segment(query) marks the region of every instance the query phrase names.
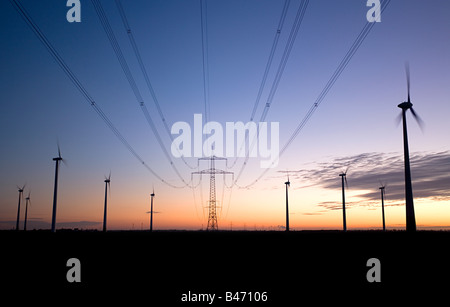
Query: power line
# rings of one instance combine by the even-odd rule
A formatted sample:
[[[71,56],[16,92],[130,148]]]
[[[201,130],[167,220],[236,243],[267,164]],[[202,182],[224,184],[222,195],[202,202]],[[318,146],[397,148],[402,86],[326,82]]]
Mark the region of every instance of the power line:
[[[365,39],[373,27],[375,23],[373,22],[367,22],[364,26],[351,46],[328,81],[323,89],[302,120],[298,125],[286,143],[281,149],[277,158],[275,161],[283,154],[292,143],[296,137],[306,124],[326,96],[337,80],[350,61]],[[248,188],[253,185],[261,179],[271,168],[266,168],[254,181],[249,184],[245,186],[238,186],[241,188]],[[385,0],[382,4],[381,12],[383,12],[389,4],[391,0]],[[235,182],[236,185],[237,178]]]
[[[183,186],[177,186],[170,183],[165,180],[152,169],[145,162],[123,136],[103,111],[96,103],[89,93],[69,67],[38,26],[32,19],[20,2],[16,0],[10,0],[11,3],[16,10],[29,27],[38,38],[47,50],[71,81],[94,110],[100,117],[119,140],[136,159],[150,172],[158,179],[162,182],[174,188],[183,188]]]
[[[175,140],[174,139],[165,117],[163,113],[160,105],[152,85],[149,78],[147,71],[143,63],[138,47],[136,43],[130,26],[124,10],[120,0],[116,0],[115,2],[118,9],[126,32],[133,49],[135,55],[138,61],[139,66],[143,75],[148,89],[162,121],[165,129],[171,141]],[[192,169],[197,168],[194,166],[190,166],[182,155],[181,158],[185,165]]]
[[[261,115],[259,122],[264,122],[273,100],[275,94],[282,76],[296,38],[304,17],[309,0],[302,0],[297,10],[296,16],[293,24],[287,41],[285,47],[280,63],[279,63],[276,75],[273,81],[271,89],[266,102],[265,107]],[[256,140],[255,136],[249,145],[249,149],[246,153],[246,157],[236,178],[236,182],[239,179],[248,163],[249,158],[249,154],[250,148],[254,147]]]
[[[290,0],[285,0],[281,16],[279,21],[274,39],[272,45],[268,60],[265,69],[263,77],[260,85],[255,103],[251,114],[250,121],[253,121],[256,111],[258,107],[259,103],[267,78],[273,59],[275,52],[284,23],[290,2]]]
[[[209,121],[210,115],[209,90],[209,79],[208,46],[207,23],[207,4],[206,0],[200,0],[201,25],[202,54],[203,72],[203,80],[204,102],[205,114],[204,121],[205,123]]]
[[[299,124],[287,142],[280,151],[280,156],[287,149],[298,134],[305,125],[309,119],[326,96],[334,84],[355,54],[375,24],[375,22],[367,22],[344,57],[331,77],[328,81],[324,88],[310,108],[303,120]],[[381,11],[383,12],[386,8],[390,2],[390,0],[383,1]]]
[[[101,4],[98,0],[91,0],[94,6],[96,12],[101,22],[103,28],[106,33],[109,40],[124,73],[129,83],[145,117],[159,144],[165,156],[169,162],[172,168],[183,183],[186,187],[188,184],[181,175],[172,160],[164,145],[155,125],[146,106],[130,70],[119,45],[105,13]]]
[[[285,67],[290,55],[293,46],[304,17],[309,0],[305,0],[300,3],[290,34],[283,53],[282,58],[278,67],[276,75],[274,80],[263,111],[261,115],[260,122],[264,121],[266,117],[273,100],[275,94],[282,76],[284,72]]]
[[[281,32],[284,24],[285,18],[289,8],[290,0],[285,0],[282,12],[277,28],[275,36],[273,40],[271,50],[266,65],[265,69],[253,108],[250,118],[250,121],[253,121],[256,112],[263,92],[266,82],[272,63],[273,59],[278,43]],[[239,150],[242,150],[242,148],[248,140],[248,136],[246,133],[245,139],[242,143]],[[238,160],[237,156],[232,164],[229,168],[233,168]]]

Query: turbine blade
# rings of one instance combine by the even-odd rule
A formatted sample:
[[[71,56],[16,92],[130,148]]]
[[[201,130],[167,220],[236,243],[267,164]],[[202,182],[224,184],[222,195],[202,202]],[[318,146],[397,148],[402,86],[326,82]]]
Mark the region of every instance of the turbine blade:
[[[344,174],[346,175],[350,166],[348,166],[345,171]]]
[[[422,131],[423,131],[424,127],[424,122],[420,117],[415,111],[412,107],[410,109],[412,114]]]
[[[61,158],[61,153],[60,149],[59,140],[57,140],[57,145],[58,153],[58,157]]]
[[[410,102],[410,75],[409,62],[407,62],[409,61],[405,62],[405,70],[407,81],[407,90],[408,102]]]
[[[394,121],[397,128],[402,120],[402,112],[399,112],[401,113],[397,116],[396,117]]]
[[[348,184],[346,176],[344,176],[344,178],[346,189],[348,189]]]

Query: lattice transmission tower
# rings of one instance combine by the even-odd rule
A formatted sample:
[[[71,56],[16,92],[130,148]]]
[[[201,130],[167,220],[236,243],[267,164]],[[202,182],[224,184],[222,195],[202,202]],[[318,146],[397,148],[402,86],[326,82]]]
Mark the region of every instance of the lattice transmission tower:
[[[220,157],[214,156],[203,158],[199,158],[198,160],[210,160],[210,168],[195,172],[192,172],[192,175],[199,175],[201,176],[205,174],[210,174],[210,186],[208,206],[208,219],[207,230],[212,230],[210,231],[218,230],[217,211],[216,191],[215,180],[215,175],[220,174],[224,175],[224,181],[225,179],[225,175],[234,175],[234,173],[215,168],[215,160],[228,160],[225,158]]]

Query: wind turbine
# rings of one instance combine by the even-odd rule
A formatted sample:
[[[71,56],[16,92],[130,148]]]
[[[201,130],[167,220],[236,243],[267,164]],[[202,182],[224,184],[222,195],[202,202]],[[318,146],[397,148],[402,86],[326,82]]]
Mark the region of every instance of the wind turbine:
[[[420,118],[416,113],[412,107],[413,105],[410,100],[410,77],[409,66],[406,62],[405,67],[407,82],[407,92],[408,100],[398,105],[402,110],[401,116],[403,124],[403,134],[404,156],[405,187],[406,214],[406,230],[410,232],[416,231],[416,226],[414,208],[412,187],[409,155],[408,138],[407,134],[406,113],[409,108],[413,116],[421,128],[423,122]]]
[[[24,231],[26,231],[27,221],[27,213],[28,205],[30,204],[31,207],[31,201],[30,194],[31,196],[31,191],[29,191],[28,196],[26,198],[26,207],[25,214],[24,227]]]
[[[150,232],[152,232],[153,226],[153,199],[155,195],[154,191],[154,187],[153,189],[153,192],[151,194],[151,202],[150,219]]]
[[[289,217],[288,200],[288,187],[290,187],[289,174],[287,180],[284,184],[286,185],[286,231],[289,231]]]
[[[343,221],[343,230],[345,233],[347,229],[346,224],[346,219],[345,202],[345,193],[344,182],[345,180],[345,185],[348,189],[348,186],[346,176],[348,170],[348,166],[347,169],[339,175],[341,177],[342,183],[342,195]]]
[[[384,200],[385,190],[386,184],[383,184],[380,182],[381,187],[379,187],[381,194],[382,210],[382,217],[383,227],[383,231],[385,231],[386,230],[385,225],[385,221],[384,204]]]
[[[52,217],[52,226],[51,231],[54,232],[56,231],[56,219],[57,199],[58,179],[58,175],[59,165],[61,161],[65,162],[61,156],[60,147],[59,148],[59,143],[57,143],[58,151],[58,157],[53,158],[53,162],[54,160],[56,165],[55,169],[55,173],[54,192],[53,202]]]
[[[106,232],[107,226],[107,197],[108,185],[110,189],[110,182],[111,172],[110,172],[108,177],[105,176],[105,181],[104,179],[105,185],[105,196],[104,209],[103,226],[103,232]]]
[[[20,211],[21,200],[23,197],[23,191],[26,185],[25,183],[22,187],[17,186],[19,194],[18,207],[17,215],[16,228],[17,232],[19,229]]]

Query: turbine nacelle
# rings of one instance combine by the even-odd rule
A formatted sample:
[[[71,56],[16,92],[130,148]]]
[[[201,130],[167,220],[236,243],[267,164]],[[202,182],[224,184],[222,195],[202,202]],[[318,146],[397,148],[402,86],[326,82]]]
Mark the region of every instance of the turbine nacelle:
[[[112,172],[110,172],[108,177],[105,176],[105,178],[104,182],[106,183],[110,183],[111,173]]]
[[[290,188],[290,184],[289,175],[288,173],[287,180],[284,184],[288,185]]]
[[[348,184],[347,182],[346,175],[348,171],[349,167],[348,166],[344,172],[343,170],[341,174],[338,175],[344,179],[346,188],[348,188]]]
[[[21,193],[23,192],[26,185],[25,183],[22,187],[17,186],[18,192]]]
[[[397,106],[403,110],[405,110],[405,111],[411,108],[412,108],[413,104],[409,101],[401,103]]]
[[[62,158],[59,144],[59,141],[57,141],[58,157],[56,157],[51,160],[56,161],[58,162],[58,165],[60,160],[61,161],[67,166],[66,160]]]

